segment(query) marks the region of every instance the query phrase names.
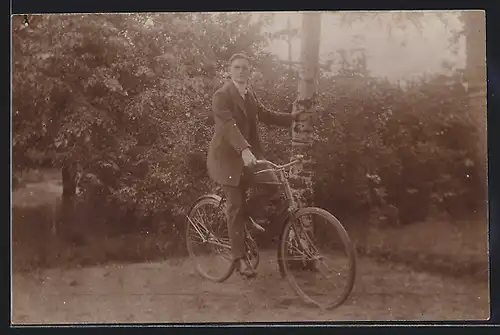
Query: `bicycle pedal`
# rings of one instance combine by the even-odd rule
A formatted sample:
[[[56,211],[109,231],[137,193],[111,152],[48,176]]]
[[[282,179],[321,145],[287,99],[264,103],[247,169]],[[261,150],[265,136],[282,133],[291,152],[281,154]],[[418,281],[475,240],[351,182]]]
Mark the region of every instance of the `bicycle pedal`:
[[[259,231],[262,232],[266,231],[265,230],[265,228],[263,227],[254,220],[251,217],[250,219],[251,223],[253,227],[254,228]]]
[[[265,232],[265,228],[260,225],[256,223],[254,223],[254,227],[259,231],[261,232]]]

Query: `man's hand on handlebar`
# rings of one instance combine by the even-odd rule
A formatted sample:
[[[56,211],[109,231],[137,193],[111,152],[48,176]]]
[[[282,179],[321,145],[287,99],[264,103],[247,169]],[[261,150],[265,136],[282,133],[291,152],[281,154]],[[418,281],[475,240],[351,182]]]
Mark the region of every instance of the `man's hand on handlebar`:
[[[297,155],[293,158],[295,159],[289,163],[282,165],[281,166],[267,160],[257,160],[249,148],[245,148],[241,153],[241,155],[245,167],[249,167],[251,168],[260,163],[263,164],[269,164],[274,168],[282,168],[290,166],[295,164],[304,159],[304,155]]]
[[[294,159],[290,162],[282,165],[279,165],[270,161],[266,160],[258,160],[253,163],[254,164],[267,164],[271,166],[272,168],[277,169],[281,169],[289,167],[298,163],[304,159],[304,155],[296,155]]]
[[[246,166],[246,167],[254,165],[256,162],[257,161],[255,156],[253,154],[249,148],[245,148],[241,153],[241,156],[243,160],[244,166]]]

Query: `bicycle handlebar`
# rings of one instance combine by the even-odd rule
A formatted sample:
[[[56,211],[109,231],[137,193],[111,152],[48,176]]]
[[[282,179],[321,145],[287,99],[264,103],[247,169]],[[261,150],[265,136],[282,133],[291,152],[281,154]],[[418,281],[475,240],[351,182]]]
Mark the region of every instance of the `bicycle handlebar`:
[[[288,163],[281,165],[279,165],[267,160],[257,160],[254,164],[254,165],[259,164],[266,164],[270,165],[273,169],[280,170],[296,164],[300,162],[304,159],[304,156],[302,155],[297,155],[296,159]]]

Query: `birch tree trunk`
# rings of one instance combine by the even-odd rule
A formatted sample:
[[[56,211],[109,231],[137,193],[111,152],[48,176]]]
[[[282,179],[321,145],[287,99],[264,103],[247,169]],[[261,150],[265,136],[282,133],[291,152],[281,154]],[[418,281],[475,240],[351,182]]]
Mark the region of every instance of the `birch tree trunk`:
[[[313,203],[313,176],[311,150],[314,139],[312,120],[315,112],[315,105],[311,103],[317,90],[318,77],[319,71],[319,55],[321,19],[321,13],[317,12],[309,12],[303,14],[302,21],[302,31],[301,52],[300,56],[301,68],[299,76],[297,104],[293,105],[294,113],[298,108],[305,110],[292,125],[292,159],[297,155],[304,155],[304,159],[303,164],[295,165],[291,170],[290,180],[294,197],[297,201],[299,206],[311,206]]]
[[[487,177],[487,129],[486,103],[487,99],[486,94],[486,37],[485,12],[478,10],[465,11],[461,14],[461,18],[463,25],[463,32],[465,37],[466,59],[465,79],[467,84],[468,98],[468,107],[478,130],[477,149],[484,160],[480,170],[482,180],[486,181]],[[487,198],[487,190],[485,187],[484,193],[485,201]]]
[[[464,11],[461,16],[466,43],[466,78],[468,86],[468,91],[471,93],[480,93],[486,88],[486,52],[485,15],[483,11]]]

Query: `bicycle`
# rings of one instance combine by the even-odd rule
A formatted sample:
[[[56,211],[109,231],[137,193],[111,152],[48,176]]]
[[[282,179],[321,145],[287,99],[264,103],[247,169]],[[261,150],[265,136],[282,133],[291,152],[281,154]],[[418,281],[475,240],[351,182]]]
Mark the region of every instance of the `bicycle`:
[[[343,226],[338,219],[326,210],[316,207],[306,207],[300,208],[294,199],[287,175],[286,169],[303,161],[303,156],[298,156],[295,160],[281,166],[266,160],[258,160],[257,164],[266,164],[272,167],[255,172],[257,174],[275,170],[281,183],[284,187],[287,204],[278,213],[277,218],[282,226],[278,244],[277,257],[279,271],[282,277],[286,277],[290,285],[303,301],[314,305],[322,309],[330,309],[338,307],[345,302],[353,289],[356,272],[356,261],[355,248]],[[231,247],[227,231],[227,225],[224,207],[225,199],[217,194],[207,194],[198,198],[191,207],[186,218],[186,239],[188,252],[191,259],[196,265],[197,272],[203,277],[216,282],[223,282],[229,278],[236,269],[230,254]],[[329,252],[338,255],[338,251],[345,251],[348,261],[348,272],[347,279],[340,295],[331,301],[320,303],[319,298],[329,298],[331,293],[315,295],[311,293],[306,293],[294,276],[294,271],[325,275],[318,267],[324,262],[325,257],[320,255],[316,243],[309,237],[308,233],[316,231],[320,232],[320,237],[324,237],[325,232],[320,230],[316,224],[320,218],[325,219],[328,228],[333,228],[341,243],[335,243],[331,240],[323,238],[322,242],[331,242]],[[203,268],[200,264],[204,259],[212,263],[216,258],[196,255],[194,246],[197,241],[201,241],[202,246],[214,248],[224,262],[222,273],[218,275],[212,275],[207,272],[215,269],[214,263],[208,265],[208,270]],[[252,236],[249,222],[256,223],[250,215],[246,228],[246,250],[245,261],[256,270],[260,260],[260,255],[257,244]],[[202,221],[208,217],[206,210],[200,211],[205,206],[214,208],[218,218],[206,221]],[[301,218],[307,215],[315,215],[317,219],[302,221]],[[218,227],[225,229],[225,233],[215,234]],[[316,277],[313,286],[322,286]],[[289,245],[292,250],[288,250]],[[290,262],[287,261],[290,256]]]

